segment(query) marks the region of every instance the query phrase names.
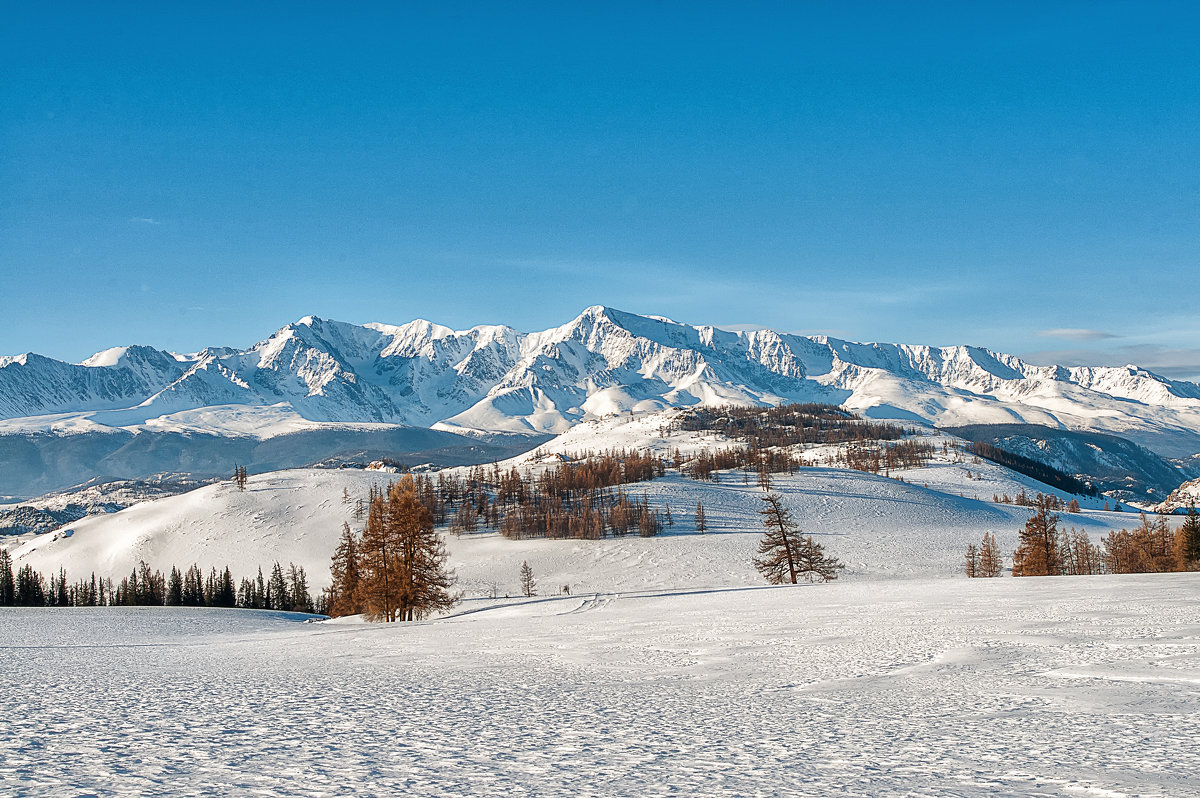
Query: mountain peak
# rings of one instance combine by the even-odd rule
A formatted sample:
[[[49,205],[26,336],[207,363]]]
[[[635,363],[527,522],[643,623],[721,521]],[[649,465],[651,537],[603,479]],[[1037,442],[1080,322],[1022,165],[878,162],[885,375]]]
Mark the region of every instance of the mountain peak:
[[[563,326],[526,334],[507,327],[481,325],[461,332],[419,318],[401,325],[345,323],[308,314],[248,349],[209,349],[183,358],[141,346],[112,347],[74,366],[34,355],[0,359],[0,420],[76,413],[97,424],[123,427],[133,415],[111,412],[138,407],[142,420],[169,426],[172,415],[202,410],[214,419],[241,412],[240,407],[285,407],[303,422],[437,424],[483,431],[560,431],[581,420],[634,409],[725,403],[833,402],[886,418],[922,419],[934,425],[1010,422],[1043,424],[1119,434],[1173,458],[1200,453],[1200,385],[1163,379],[1133,365],[1122,368],[1031,366],[1014,357],[979,347],[854,343],[824,336],[803,337],[764,329],[752,332],[688,325],[662,316],[638,315],[597,303]]]

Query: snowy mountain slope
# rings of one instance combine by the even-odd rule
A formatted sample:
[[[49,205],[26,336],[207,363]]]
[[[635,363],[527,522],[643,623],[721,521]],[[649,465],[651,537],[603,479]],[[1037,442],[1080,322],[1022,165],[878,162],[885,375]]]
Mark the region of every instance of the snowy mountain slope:
[[[969,440],[991,444],[1010,452],[1041,462],[1091,483],[1097,489],[1122,502],[1152,503],[1160,501],[1187,479],[1189,474],[1146,449],[1116,436],[1031,425],[1003,424],[947,428],[946,431]]]
[[[120,408],[140,404],[163,385],[176,379],[184,372],[186,365],[174,356],[148,347],[132,346],[106,350],[77,365],[64,363],[32,353],[15,357],[0,358],[0,417],[7,418],[43,415],[71,410]]]
[[[46,495],[36,500],[12,504],[0,503],[0,536],[39,534],[50,531],[88,516],[115,512],[138,503],[186,492],[202,485],[202,481],[176,474],[160,474],[149,480],[94,480],[75,489]]]
[[[941,426],[993,423],[1026,423],[1118,434],[1171,459],[1200,454],[1200,385],[1166,379],[1138,368],[1072,368],[1030,365],[1013,356],[978,348],[855,343],[822,336],[804,337],[770,331],[730,332],[595,306],[563,326],[526,334],[498,325],[457,331],[421,320],[398,326],[371,324],[361,326],[307,316],[247,350],[210,349],[184,358],[136,347],[100,353],[77,367],[30,355],[0,361],[0,432],[110,428],[202,429],[268,436],[304,425],[359,423],[409,424],[455,430],[561,433],[580,421],[612,414],[702,403],[836,402],[873,417],[917,420]],[[239,408],[273,408],[268,425],[250,413],[235,423],[221,420]]]
[[[62,435],[40,434],[0,434],[0,494],[21,497],[33,497],[84,483],[99,477],[110,479],[144,479],[163,472],[184,472],[200,478],[227,477],[236,463],[258,472],[311,465],[350,462],[361,465],[385,457],[411,465],[430,463],[443,466],[482,462],[505,458],[533,447],[540,439],[527,436],[465,436],[434,429],[393,425],[316,425],[263,439],[245,435],[222,435],[186,428],[181,431],[151,427],[135,434],[122,429],[94,430]],[[227,413],[220,417],[225,420],[241,416]],[[239,410],[251,411],[255,409],[241,405]]]

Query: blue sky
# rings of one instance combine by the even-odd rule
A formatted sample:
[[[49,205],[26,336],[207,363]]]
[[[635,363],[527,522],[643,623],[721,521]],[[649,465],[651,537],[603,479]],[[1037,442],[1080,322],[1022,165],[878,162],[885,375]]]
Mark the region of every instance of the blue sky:
[[[107,346],[137,342],[178,350],[251,343],[307,313],[356,322],[427,318],[456,327],[495,322],[535,330],[565,322],[591,303],[716,325],[758,325],[866,340],[982,345],[1048,362],[1123,364],[1134,360],[1171,376],[1200,377],[1200,320],[1195,312],[1200,236],[1200,18],[1189,3],[982,3],[224,4],[11,4],[0,32],[0,273],[4,287],[0,354],[34,351],[74,361]]]

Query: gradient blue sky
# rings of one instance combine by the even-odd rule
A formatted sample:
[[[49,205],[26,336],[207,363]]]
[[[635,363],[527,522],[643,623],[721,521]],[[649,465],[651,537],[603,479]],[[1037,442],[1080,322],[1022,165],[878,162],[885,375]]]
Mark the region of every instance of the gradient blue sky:
[[[360,3],[6,3],[0,35],[0,354],[33,351],[75,361],[102,347],[137,342],[178,350],[251,343],[307,313],[356,322],[427,318],[456,327],[502,322],[526,330],[554,326],[597,303],[699,323],[766,326],[867,340],[982,345],[1048,362],[1141,363],[1171,376],[1200,377],[1200,19],[1194,3]]]

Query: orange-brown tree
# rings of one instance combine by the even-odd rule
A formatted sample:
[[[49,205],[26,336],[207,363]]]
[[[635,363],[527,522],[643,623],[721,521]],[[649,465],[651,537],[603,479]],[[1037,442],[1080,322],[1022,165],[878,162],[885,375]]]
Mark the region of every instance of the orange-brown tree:
[[[1058,527],[1059,517],[1050,511],[1050,500],[1039,494],[1035,504],[1037,510],[1020,532],[1020,542],[1013,556],[1013,576],[1037,576],[1058,575],[1062,574],[1062,565],[1058,547]]]
[[[417,496],[413,479],[407,475],[383,493],[376,494],[369,505],[367,523],[358,547],[359,563],[359,592],[362,608],[372,620],[392,622],[399,620],[414,620],[451,607],[457,603],[459,596],[450,592],[455,575],[445,567],[447,556],[444,542],[435,531],[432,514]]]

